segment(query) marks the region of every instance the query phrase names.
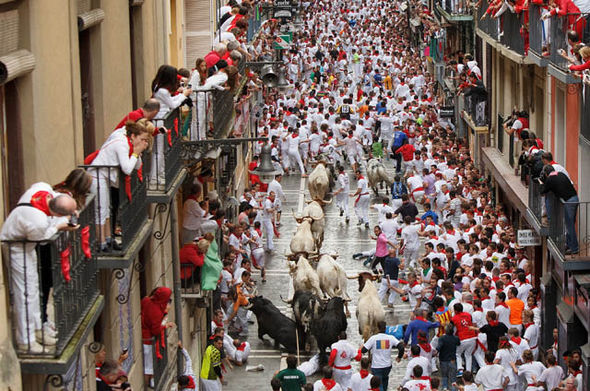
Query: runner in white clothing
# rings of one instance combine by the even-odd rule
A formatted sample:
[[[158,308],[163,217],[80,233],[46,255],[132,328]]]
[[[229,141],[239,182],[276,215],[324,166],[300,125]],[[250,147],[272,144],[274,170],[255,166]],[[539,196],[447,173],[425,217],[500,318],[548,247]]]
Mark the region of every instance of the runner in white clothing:
[[[275,200],[275,193],[271,191],[268,196],[263,202],[262,217],[261,221],[263,226],[263,231],[266,239],[265,248],[266,251],[270,251],[274,250],[273,238],[274,236],[273,217],[275,210],[274,202]]]
[[[487,351],[485,354],[486,367],[480,368],[475,377],[475,383],[482,386],[484,391],[502,391],[509,381],[508,373],[502,365],[494,364],[495,356],[492,351]]]
[[[336,204],[340,212],[340,216],[344,215],[347,223],[348,223],[350,218],[348,196],[350,192],[350,187],[349,178],[347,173],[341,164],[338,168],[339,172],[337,181],[338,185],[338,189],[333,193],[336,198]]]
[[[349,197],[356,197],[355,204],[355,213],[359,220],[357,224],[358,227],[364,223],[367,230],[369,228],[368,211],[370,197],[367,180],[363,177],[361,172],[358,170],[356,171],[357,185],[357,191]]]
[[[351,385],[352,370],[351,363],[352,360],[360,360],[361,356],[360,352],[349,343],[346,339],[347,337],[346,332],[342,331],[339,336],[339,340],[331,345],[331,351],[329,361],[329,365],[333,367],[333,379],[341,386],[343,390],[348,390]]]

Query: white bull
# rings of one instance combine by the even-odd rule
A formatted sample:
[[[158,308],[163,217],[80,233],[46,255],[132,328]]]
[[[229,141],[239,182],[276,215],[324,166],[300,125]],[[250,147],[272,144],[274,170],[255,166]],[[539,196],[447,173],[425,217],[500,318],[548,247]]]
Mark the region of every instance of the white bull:
[[[382,186],[384,181],[386,185],[386,194],[388,194],[390,188],[393,183],[392,179],[387,172],[385,166],[380,160],[372,158],[374,159],[370,159],[367,165],[367,175],[369,184],[373,191],[378,195],[378,186]]]
[[[325,216],[320,202],[316,201],[310,201],[307,206],[303,210],[301,217],[295,217],[296,221],[301,223],[301,219],[305,217],[309,217],[313,219],[311,226],[312,233],[317,249],[321,249],[324,237],[325,223]]]
[[[291,252],[295,255],[302,254],[307,254],[316,252],[317,247],[312,233],[311,226],[314,218],[308,217],[302,217],[296,231],[290,243],[290,248]]]
[[[295,292],[299,290],[311,292],[318,297],[323,297],[319,282],[319,278],[317,273],[310,264],[308,260],[304,256],[300,256],[297,262],[289,261],[288,264],[293,282],[294,290]]]
[[[320,201],[324,199],[329,190],[329,179],[328,172],[326,168],[325,163],[320,161],[315,167],[311,173],[308,178],[308,187],[310,194],[312,200]]]
[[[319,279],[320,287],[325,294],[330,298],[339,297],[343,299],[346,309],[346,316],[350,318],[350,313],[348,307],[348,303],[350,300],[347,290],[347,277],[346,272],[342,266],[338,263],[332,255],[324,254],[320,258],[316,269]]]
[[[363,272],[356,276],[347,278],[352,279],[357,279],[358,277],[360,295],[357,306],[356,312],[359,328],[359,332],[362,336],[364,341],[368,340],[369,337],[379,332],[378,326],[378,322],[385,320],[385,314],[382,305],[379,299],[377,289],[373,281],[379,277],[367,272]]]

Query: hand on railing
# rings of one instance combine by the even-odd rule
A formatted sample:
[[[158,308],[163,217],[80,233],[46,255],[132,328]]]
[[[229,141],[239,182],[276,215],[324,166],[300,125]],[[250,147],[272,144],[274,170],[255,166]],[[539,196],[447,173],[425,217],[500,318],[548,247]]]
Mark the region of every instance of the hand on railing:
[[[58,232],[59,231],[74,231],[80,228],[80,225],[78,224],[72,225],[71,226],[69,222],[64,222],[57,225]]]

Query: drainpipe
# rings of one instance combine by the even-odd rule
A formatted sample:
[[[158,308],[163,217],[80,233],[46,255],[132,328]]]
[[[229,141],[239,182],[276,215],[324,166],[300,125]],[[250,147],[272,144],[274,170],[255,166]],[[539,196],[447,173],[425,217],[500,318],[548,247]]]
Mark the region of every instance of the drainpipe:
[[[182,329],[182,300],[181,293],[180,270],[179,256],[178,235],[178,222],[176,204],[175,199],[172,199],[169,205],[170,209],[171,227],[171,247],[172,255],[173,277],[174,284],[173,286],[174,302],[175,318],[177,326],[178,334],[180,340],[183,336]],[[182,354],[178,351],[177,358],[177,376],[183,375],[184,359]]]

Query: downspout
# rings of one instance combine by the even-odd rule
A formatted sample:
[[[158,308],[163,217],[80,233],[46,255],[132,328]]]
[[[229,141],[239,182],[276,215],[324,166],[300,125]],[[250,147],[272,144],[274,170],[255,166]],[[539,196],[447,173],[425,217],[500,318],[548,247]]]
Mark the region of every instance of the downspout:
[[[170,203],[171,229],[171,248],[172,256],[173,276],[174,286],[173,284],[174,303],[175,317],[179,339],[182,340],[183,333],[182,330],[182,300],[181,293],[180,270],[179,256],[178,235],[178,230],[177,226],[178,222],[175,198],[173,198]],[[181,352],[177,349],[177,376],[183,375],[184,361],[184,357]]]

